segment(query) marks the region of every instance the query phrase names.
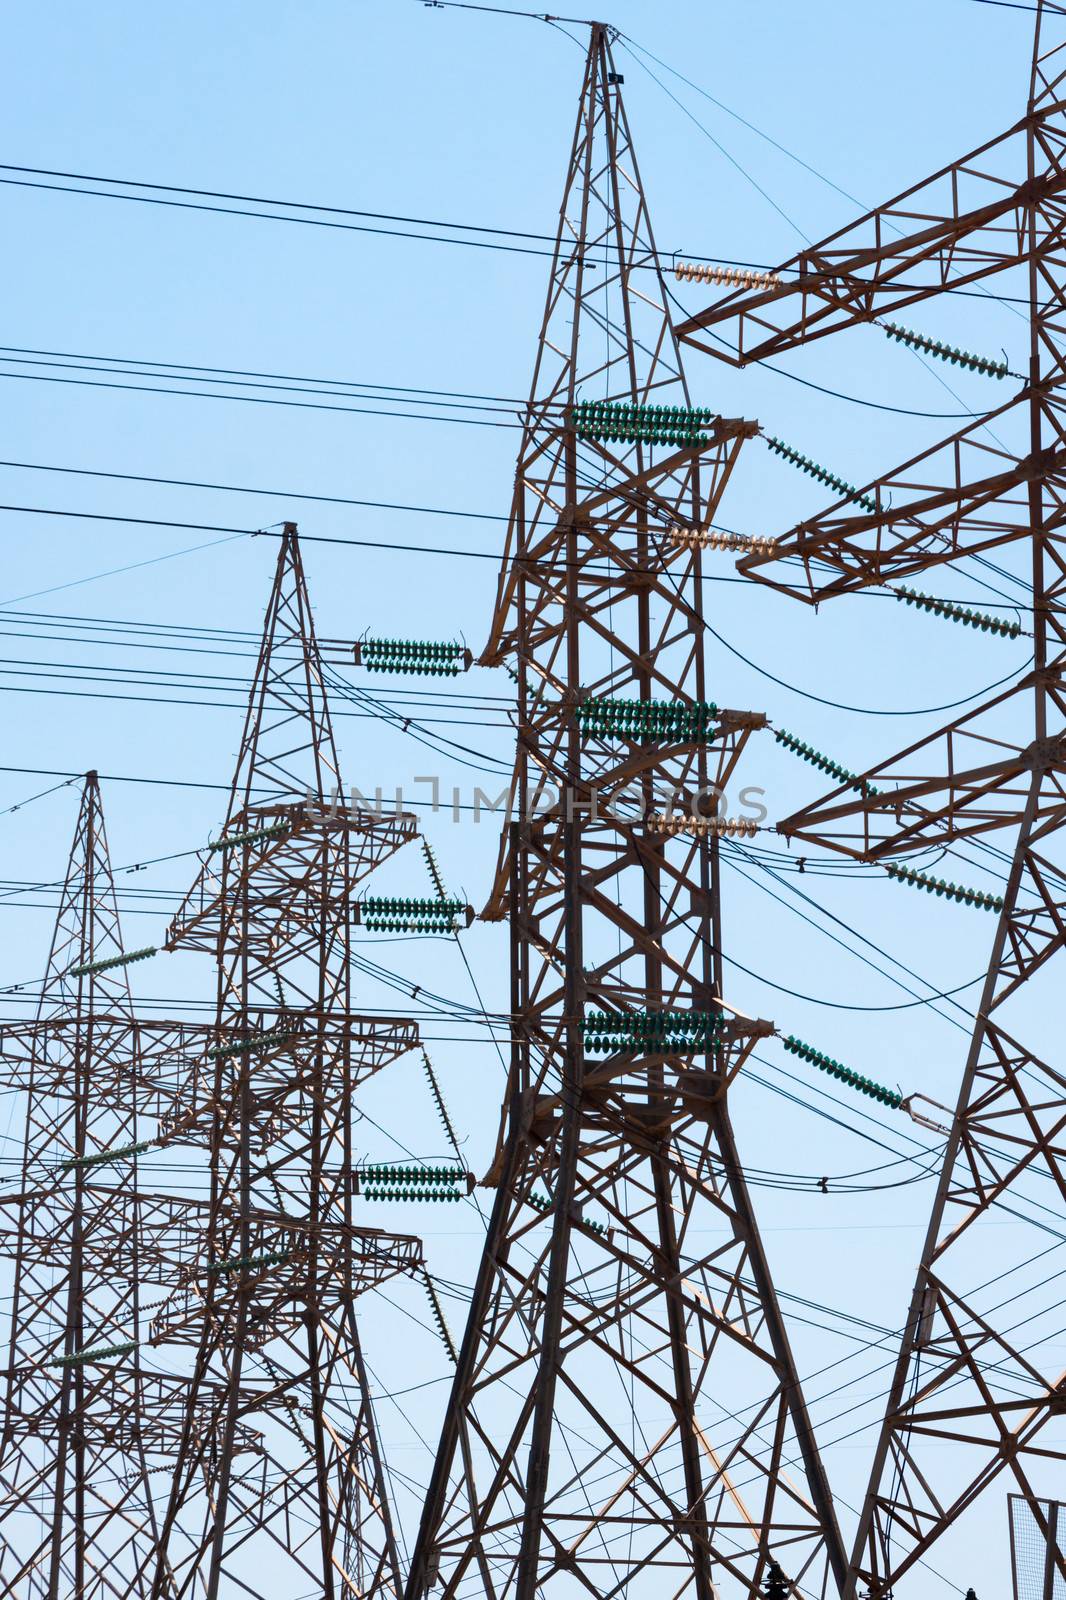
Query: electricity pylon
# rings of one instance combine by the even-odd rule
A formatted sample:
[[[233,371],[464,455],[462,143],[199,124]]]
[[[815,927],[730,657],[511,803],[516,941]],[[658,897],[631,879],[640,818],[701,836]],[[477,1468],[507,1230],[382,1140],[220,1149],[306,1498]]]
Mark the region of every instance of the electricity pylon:
[[[173,1117],[184,1141],[205,1144],[210,1158],[210,1197],[201,1220],[196,1266],[153,1321],[153,1344],[191,1351],[192,1379],[169,1498],[151,1565],[153,1597],[163,1600],[263,1592],[287,1600],[312,1592],[325,1600],[372,1600],[398,1592],[398,1557],[356,1318],[355,1298],[389,1276],[421,1266],[420,1241],[360,1226],[356,1219],[357,1164],[353,1152],[354,1097],[365,1080],[418,1041],[410,1020],[362,1017],[351,1010],[350,953],[355,885],[416,833],[412,817],[355,811],[345,803],[295,525],[286,524],[225,824],[168,933],[168,947],[209,951],[218,966],[215,1042],[177,1100]],[[262,1432],[262,1455],[249,1466],[234,1457],[234,1441],[250,1425]]]
[[[179,1039],[169,1024],[152,1024],[143,1036],[132,1010],[97,775],[86,778],[36,1020],[0,1027],[0,1071],[6,1091],[17,1095],[25,1117],[19,1190],[0,1205],[0,1249],[15,1260],[0,1442],[0,1572],[4,1593],[20,1600],[93,1600],[106,1595],[146,1596],[148,1587],[134,1577],[152,1545],[156,1525],[150,1474],[167,1446],[167,1407],[173,1412],[174,1393],[143,1362],[141,1347],[146,1319],[142,1285],[160,1263],[139,1213],[136,1153],[153,1116],[159,1056],[174,1055]]]
[[[518,751],[513,810],[487,915],[510,917],[512,1040],[505,1132],[487,1180],[496,1198],[414,1553],[407,1594],[528,1599],[543,1594],[755,1596],[774,1559],[786,1573],[785,1592],[834,1592],[846,1560],[733,1138],[725,1089],[768,1024],[744,1017],[723,1000],[716,807],[761,716],[712,706],[705,683],[698,535],[714,515],[742,443],[756,428],[690,406],[606,27],[593,24],[521,451],[508,540],[486,663],[512,665],[518,684]]]
[[[1004,1474],[1021,1493],[1046,1539],[1046,1494],[1055,1495],[1066,1456],[1066,1387],[1061,1358],[1061,1316],[1040,1301],[1040,1281],[1025,1283],[1026,1257],[1046,1244],[1045,1215],[1031,1207],[1044,1196],[1059,1218],[1066,1189],[1066,1079],[1041,1009],[1057,1011],[1066,939],[1066,691],[1062,680],[1066,658],[1066,436],[1063,419],[1066,271],[1066,31],[1062,6],[1039,4],[1027,112],[1010,130],[777,270],[770,287],[728,295],[681,325],[681,336],[720,355],[708,331],[725,335],[744,364],[867,321],[884,326],[892,337],[1004,381],[1008,365],[955,351],[885,320],[900,310],[969,284],[1023,297],[1028,303],[1028,366],[1005,404],[786,534],[772,554],[746,555],[739,568],[811,604],[1024,541],[1031,580],[1032,667],[1009,689],[779,824],[786,835],[873,862],[1007,830],[1006,883],[974,1029],[858,1530],[849,1587],[886,1595],[953,1526],[966,1538],[968,1512],[987,1515],[987,1490]],[[1004,1210],[1027,1234],[1014,1233],[1022,1290],[985,1282],[988,1262],[1001,1258],[991,1229]],[[953,615],[949,602],[926,607]]]

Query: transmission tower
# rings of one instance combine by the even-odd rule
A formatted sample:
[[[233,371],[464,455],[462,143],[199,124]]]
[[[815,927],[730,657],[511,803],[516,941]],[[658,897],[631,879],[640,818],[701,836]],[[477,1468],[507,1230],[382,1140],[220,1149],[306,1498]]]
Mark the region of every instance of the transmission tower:
[[[211,1193],[200,1220],[196,1267],[155,1317],[151,1341],[163,1350],[191,1352],[192,1376],[169,1497],[149,1571],[154,1600],[264,1592],[283,1600],[311,1593],[329,1600],[397,1594],[399,1564],[355,1312],[356,1296],[388,1277],[421,1267],[420,1241],[361,1226],[356,1220],[357,1164],[353,1147],[354,1099],[364,1081],[418,1041],[410,1020],[362,1017],[352,1011],[350,953],[355,887],[416,833],[411,816],[358,811],[345,802],[295,525],[285,526],[225,824],[168,933],[168,948],[208,951],[218,966],[215,1038],[175,1104],[173,1120],[185,1141],[207,1146]],[[249,1464],[233,1450],[240,1431],[251,1426],[262,1435],[262,1454]]]
[[[486,664],[514,664],[519,728],[513,811],[487,916],[510,916],[513,1035],[505,1133],[486,1181],[497,1196],[412,1561],[408,1600],[430,1591],[532,1600],[539,1593],[668,1596],[756,1595],[776,1560],[785,1592],[834,1592],[846,1561],[730,1126],[725,1089],[768,1024],[744,1017],[723,1001],[716,802],[733,781],[746,740],[765,718],[712,706],[705,685],[699,549],[751,425],[692,407],[674,336],[607,29],[593,24],[518,469],[513,510]]]
[[[25,1111],[20,1187],[0,1204],[0,1245],[14,1269],[0,1444],[0,1571],[5,1595],[61,1600],[148,1594],[136,1574],[151,1549],[157,1527],[151,1477],[172,1447],[174,1425],[185,1404],[187,1385],[152,1370],[141,1353],[147,1321],[146,1284],[172,1281],[180,1252],[179,1220],[165,1203],[145,1204],[138,1183],[137,1155],[149,1148],[176,1067],[197,1045],[195,1025],[137,1022],[131,1004],[97,775],[86,778],[36,1020],[0,1026],[0,1078]]]
[[[1046,1211],[1033,1218],[1032,1179],[1058,1219],[1066,1193],[1066,1074],[1049,1058],[1058,1042],[1043,1008],[1057,1012],[1066,929],[1066,760],[1064,670],[1066,662],[1066,442],[1062,404],[1066,371],[1066,54],[1063,7],[1040,3],[1037,12],[1029,101],[1025,114],[1010,130],[795,258],[757,287],[729,294],[679,327],[682,338],[743,365],[862,323],[875,323],[896,340],[1004,382],[1008,362],[972,356],[890,321],[898,312],[969,284],[1022,297],[1028,304],[1028,367],[1006,400],[963,429],[790,531],[771,552],[744,555],[740,569],[812,604],[1024,541],[1030,578],[1034,664],[1012,687],[779,824],[786,835],[870,862],[1009,830],[1000,915],[858,1532],[850,1580],[878,1597],[891,1591],[951,1527],[972,1530],[971,1509],[987,1514],[987,1490],[1003,1475],[1024,1500],[1064,1579],[1063,1556],[1048,1533],[1047,1512],[1066,1459],[1066,1387],[1060,1353],[1061,1314],[1032,1302],[1042,1278],[1013,1294],[984,1284],[998,1214],[1031,1224],[1031,1250],[1046,1246]],[[925,609],[967,621],[958,605],[910,593]],[[1018,1245],[1016,1270],[1027,1269],[1027,1249]],[[976,625],[1003,632],[987,617]]]

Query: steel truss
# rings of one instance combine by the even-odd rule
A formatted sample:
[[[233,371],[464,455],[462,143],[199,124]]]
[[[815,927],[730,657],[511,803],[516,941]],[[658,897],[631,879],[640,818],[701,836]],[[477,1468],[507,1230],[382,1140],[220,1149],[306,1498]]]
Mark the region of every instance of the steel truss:
[[[356,1296],[390,1276],[421,1268],[420,1241],[361,1227],[356,1221],[353,1101],[362,1082],[417,1042],[417,1029],[405,1019],[367,1019],[351,1011],[350,959],[353,892],[362,879],[417,832],[413,818],[355,812],[343,802],[333,735],[295,525],[286,524],[225,825],[168,933],[168,947],[210,951],[219,971],[215,1043],[174,1102],[173,1122],[209,1150],[212,1192],[199,1220],[196,1268],[156,1315],[151,1338],[161,1348],[189,1346],[194,1364],[169,1497],[151,1564],[153,1597],[220,1596],[266,1585],[279,1600],[313,1591],[328,1600],[397,1594],[399,1562],[355,1314]],[[249,1427],[261,1431],[271,1470],[236,1462],[233,1442]]]
[[[693,444],[579,437],[571,414],[577,398],[691,407],[606,29],[593,24],[486,663],[513,664],[518,686],[518,752],[512,814],[487,915],[510,917],[513,1040],[504,1134],[487,1180],[497,1195],[408,1580],[408,1600],[441,1586],[442,1596],[629,1595],[756,1595],[773,1558],[805,1596],[835,1591],[846,1561],[729,1122],[725,1087],[771,1024],[744,1017],[723,1000],[716,808],[762,715],[716,709],[706,738],[596,732],[595,705],[622,700],[692,709],[706,702],[699,553],[669,533],[713,518],[751,423],[707,415]],[[706,1014],[700,1043],[608,1043],[595,1039],[595,1012],[604,1031]]]
[[[987,1490],[1005,1474],[1047,1538],[1046,1507],[1066,1461],[1066,1378],[1055,1350],[1062,1318],[1040,1300],[1041,1274],[1013,1295],[969,1286],[982,1281],[997,1212],[1028,1223],[1032,1250],[1046,1246],[1046,1225],[1027,1202],[1034,1195],[1061,1218],[1066,1192],[1066,1077],[1040,1011],[1057,1003],[1066,933],[1066,692],[1062,681],[1066,657],[1066,437],[1063,402],[1066,373],[1066,30],[1060,5],[1039,5],[1028,108],[1014,128],[780,268],[776,290],[726,295],[681,326],[681,338],[721,356],[708,334],[714,328],[745,362],[773,355],[970,283],[1026,292],[1029,305],[1029,367],[1006,403],[861,490],[873,511],[843,501],[797,526],[768,553],[745,555],[739,569],[811,604],[1024,540],[1031,554],[1034,666],[1010,689],[864,774],[865,783],[835,790],[779,824],[787,836],[867,861],[1007,831],[1006,886],[961,1087],[859,1526],[848,1586],[884,1596],[972,1509],[987,1507]]]
[[[138,1145],[152,1124],[148,1086],[159,1064],[205,1043],[205,1030],[155,1023],[149,1048],[133,1015],[125,967],[94,969],[123,951],[97,777],[90,772],[85,784],[36,1020],[0,1027],[0,1077],[26,1110],[19,1190],[0,1204],[0,1251],[14,1260],[14,1276],[0,1443],[0,1569],[5,1594],[20,1597],[147,1596],[147,1585],[129,1579],[149,1554],[157,1525],[153,1474],[168,1444],[166,1407],[188,1396],[184,1379],[170,1380],[166,1401],[142,1351],[148,1314],[144,1288],[155,1279],[151,1229],[143,1228],[135,1158],[100,1164],[103,1153]]]
[[[162,1600],[266,1590],[283,1600],[306,1593],[371,1600],[398,1593],[398,1560],[355,1316],[355,1297],[393,1276],[422,1271],[420,1241],[358,1225],[353,1204],[358,1177],[352,1149],[353,1100],[361,1084],[419,1041],[410,1019],[360,1016],[351,1009],[349,954],[355,885],[417,832],[412,817],[360,813],[343,804],[321,670],[294,526],[286,527],[226,823],[168,934],[168,946],[208,950],[218,959],[218,1010],[211,1024],[138,1019],[130,997],[95,773],[88,776],[37,1019],[0,1027],[0,1082],[27,1106],[20,1191],[0,1199],[0,1249],[16,1263],[0,1464],[0,1562],[4,1591],[23,1600]],[[209,1199],[153,1192],[141,1165],[162,1149],[191,1177],[209,1163]]]

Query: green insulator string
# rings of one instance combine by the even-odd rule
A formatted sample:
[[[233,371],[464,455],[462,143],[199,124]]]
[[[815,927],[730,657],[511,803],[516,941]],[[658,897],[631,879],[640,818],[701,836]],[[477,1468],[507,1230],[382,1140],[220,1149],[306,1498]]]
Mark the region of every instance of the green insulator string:
[[[808,745],[786,730],[779,728],[774,730],[775,741],[791,752],[823,772],[863,794],[872,797],[879,795],[880,790],[834,760]]]
[[[903,1095],[862,1076],[795,1037],[790,1035],[783,1040],[785,1050],[808,1062],[837,1080],[893,1109],[900,1109],[904,1101]]]
[[[65,1159],[59,1163],[59,1171],[64,1172],[89,1169],[98,1166],[133,1158],[152,1149],[161,1142],[157,1139],[149,1140],[104,1150],[90,1155]]]
[[[527,1204],[542,1214],[549,1212],[553,1207],[554,1203],[551,1198],[531,1192],[524,1197]],[[604,1224],[582,1218],[573,1218],[573,1224],[594,1234],[599,1237],[607,1237],[608,1229]]]
[[[398,897],[368,896],[359,903],[361,925],[371,932],[392,931],[419,933],[450,933],[458,931],[460,924],[465,921],[467,910],[465,903],[457,898],[449,897],[436,900],[425,897]]]
[[[458,1365],[458,1354],[431,1276],[427,1268],[423,1266],[423,1280],[432,1315],[440,1338],[453,1364]]]
[[[422,1051],[423,1065],[437,1112],[445,1132],[458,1157],[459,1151],[458,1140],[434,1070],[427,1053],[423,1047]]]
[[[445,1191],[431,1188],[386,1186],[382,1187],[368,1185],[361,1191],[364,1198],[369,1201],[386,1201],[444,1203],[460,1201],[465,1196],[457,1190]]]
[[[885,869],[891,879],[922,889],[939,897],[945,897],[961,904],[1000,913],[1004,904],[1002,897],[945,881],[898,863],[885,863]]]
[[[1010,371],[1005,357],[999,362],[947,345],[940,341],[888,321],[879,324],[889,338],[907,345],[919,351],[968,369],[1000,379],[1009,375],[1020,379],[1021,375]]]
[[[281,821],[268,826],[223,837],[210,843],[207,848],[209,853],[223,851],[254,844],[286,835],[291,831],[291,822]]]
[[[578,704],[574,714],[580,731],[585,737],[623,739],[644,743],[705,743],[715,736],[719,708],[712,702],[675,702],[590,696]]]
[[[53,1359],[48,1364],[52,1367],[70,1367],[98,1361],[118,1360],[138,1349],[138,1341],[129,1341],[123,1343],[86,1349],[74,1354]]]
[[[545,695],[546,684],[542,681],[529,695],[530,703],[535,707],[539,707]],[[518,672],[508,664],[505,663],[505,670],[517,687],[520,682]]]
[[[879,510],[875,501],[859,492],[857,488],[803,455],[783,441],[773,436],[764,436],[771,451],[796,466],[806,474],[836,490],[845,498],[858,504],[870,513],[874,514]]]
[[[429,875],[437,894],[437,898],[440,903],[445,903],[448,899],[441,871],[435,854],[429,842],[423,835],[420,840],[423,855]]]
[[[205,1269],[207,1275],[227,1275],[235,1271],[255,1270],[285,1263],[290,1259],[290,1251],[278,1251],[259,1255],[250,1255],[238,1258],[233,1258],[210,1264]]]
[[[262,1034],[228,1044],[216,1046],[208,1049],[207,1056],[212,1059],[221,1059],[270,1049],[281,1046],[294,1040],[298,1036],[291,1032],[280,1031]]]
[[[363,1179],[380,1183],[417,1181],[435,1185],[462,1184],[465,1188],[467,1172],[460,1166],[434,1166],[418,1164],[411,1166],[396,1164],[369,1164],[359,1169]]]
[[[579,401],[566,414],[566,422],[582,440],[629,444],[638,443],[668,445],[679,448],[701,445],[708,441],[706,430],[718,421],[718,412],[702,408],[652,406],[603,401]]]
[[[66,977],[78,977],[94,974],[121,967],[150,958],[158,954],[158,947],[148,946],[129,952],[98,960],[73,966],[67,970]]]
[[[459,641],[439,641],[367,638],[359,643],[358,660],[367,670],[437,676],[455,676],[468,669],[472,663],[471,655]]]
[[[457,1166],[441,1167],[379,1164],[364,1166],[359,1171],[359,1193],[368,1200],[455,1202],[464,1198],[468,1191],[467,1174],[463,1168]]]
[[[586,1051],[594,1055],[625,1053],[659,1053],[680,1054],[695,1053],[713,1046],[721,1037],[722,1019],[719,1013],[696,1011],[664,1011],[660,1012],[589,1012],[582,1020],[580,1026]]]
[[[1016,640],[1023,632],[1020,621],[996,618],[984,613],[974,611],[959,604],[940,599],[901,586],[892,588],[897,598],[920,609],[975,628],[981,631]]]

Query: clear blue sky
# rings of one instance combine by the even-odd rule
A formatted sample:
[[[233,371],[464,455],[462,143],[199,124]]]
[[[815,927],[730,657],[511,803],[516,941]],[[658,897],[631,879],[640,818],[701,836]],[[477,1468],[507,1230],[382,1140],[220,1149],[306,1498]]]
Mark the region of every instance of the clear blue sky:
[[[548,233],[557,210],[581,73],[581,47],[562,28],[393,0],[133,8],[106,2],[9,10],[0,145],[5,163]],[[514,397],[527,389],[544,291],[545,261],[535,257],[4,185],[3,344],[9,348]],[[770,264],[829,230],[871,204],[1002,129],[1025,109],[1031,16],[966,0],[655,5],[606,1],[600,14],[832,181],[824,182],[657,66],[706,136],[622,48],[625,96],[660,248]],[[28,367],[0,359],[4,460],[246,486],[246,494],[143,485],[0,466],[0,502],[248,529],[295,518],[305,534],[497,550],[502,523],[309,503],[303,492],[506,515],[516,446],[513,430],[60,384],[41,359]],[[237,702],[187,674],[247,673],[246,658],[162,653],[80,638],[40,614],[256,631],[270,582],[274,542],[241,537],[160,561],[227,535],[4,512],[0,671],[7,766],[225,782],[241,726],[235,709],[74,697],[99,691],[103,665],[174,671],[181,688],[115,687],[111,693]],[[932,730],[936,716],[868,716],[821,705],[794,690],[881,712],[945,705],[1025,665],[1026,646],[988,639],[864,598],[817,617],[781,598],[722,585],[710,617],[718,631],[780,684],[715,646],[710,677],[717,702],[754,708],[856,768]],[[755,1194],[782,1288],[892,1328],[903,1319],[931,1183],[844,1196]],[[308,544],[306,557],[320,633],[484,637],[494,588],[493,563]],[[687,366],[697,402],[749,417],[859,483],[951,426],[836,401],[762,370],[738,375],[693,352]],[[855,1012],[791,998],[736,970],[730,999],[883,1081],[953,1101],[967,1034],[925,1009]],[[992,919],[915,898],[876,873],[789,881],[827,908],[946,991],[983,970]],[[738,962],[788,988],[843,1005],[889,1006],[911,997],[735,872],[727,881],[727,933]],[[734,1096],[742,1146],[756,1168],[839,1175],[891,1162],[921,1131],[889,1112],[861,1124],[892,1147],[884,1151],[747,1081]],[[810,1388],[832,1475],[846,1503],[861,1494],[873,1418],[885,1360],[820,1313],[793,1326],[802,1372],[857,1354]],[[976,409],[988,396],[987,380],[923,366],[866,329],[787,361],[789,369],[852,395],[937,413]],[[380,1412],[386,1446],[414,1482],[424,1482],[444,1391],[439,1348],[384,1305],[368,1312],[370,1359],[384,1387],[431,1386]],[[221,816],[221,797],[208,791],[111,783],[103,790],[115,861],[123,866],[201,845]],[[346,778],[368,790],[438,768],[446,783],[501,785],[478,771],[447,764],[369,719],[339,718]],[[76,802],[68,790],[0,820],[0,891],[61,872]],[[762,450],[749,452],[722,520],[750,532],[780,532],[825,499]],[[475,1170],[492,1144],[501,1071],[490,1046],[432,1041]],[[1003,307],[969,302],[917,319],[924,331],[1018,362],[1025,324]],[[19,891],[0,901],[0,983],[34,979],[43,968],[50,917]],[[998,1488],[979,1539],[933,1563],[986,1600],[1006,1587],[1006,1516]],[[372,1116],[422,1155],[443,1153],[413,1063],[376,1088]],[[494,828],[427,822],[450,884],[482,898],[496,857]],[[438,1211],[379,1219],[424,1230],[435,1271],[468,1284],[479,1244],[475,1215]],[[818,780],[765,741],[747,763],[776,818],[819,791]],[[474,927],[466,948],[488,1004],[503,1004],[504,929]],[[209,993],[205,969],[135,968],[142,996]],[[164,901],[128,902],[127,943],[148,943],[163,929]],[[181,859],[121,880],[138,891],[183,889],[189,868]],[[826,1086],[772,1045],[759,1075],[780,1085],[783,1066],[802,1077],[801,1101]],[[470,1002],[469,980],[452,951],[439,946],[439,990]],[[506,728],[440,729],[507,762]],[[0,809],[48,786],[48,779],[0,771]],[[416,982],[426,955],[399,944],[376,955]],[[482,672],[455,691],[506,697],[507,678]],[[907,1592],[949,1595],[930,1574]],[[395,1153],[368,1124],[367,1153]],[[895,1165],[869,1180],[892,1184],[909,1172]],[[854,1391],[819,1399],[853,1373]],[[476,724],[481,711],[438,711]]]

